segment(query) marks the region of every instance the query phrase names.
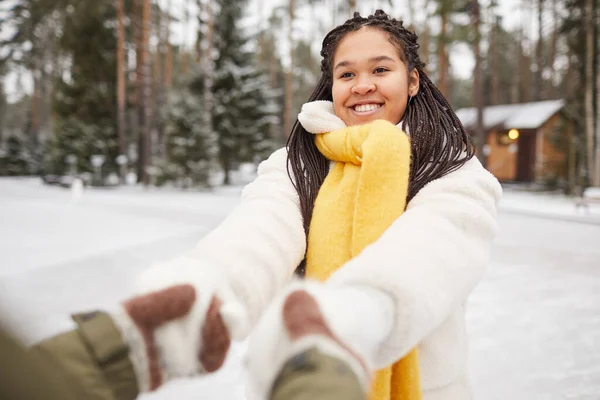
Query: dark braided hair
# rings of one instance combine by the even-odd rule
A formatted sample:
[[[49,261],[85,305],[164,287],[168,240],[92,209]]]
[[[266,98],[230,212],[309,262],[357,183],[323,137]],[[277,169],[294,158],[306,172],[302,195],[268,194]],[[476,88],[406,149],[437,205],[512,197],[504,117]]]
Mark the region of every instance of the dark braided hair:
[[[403,21],[392,18],[382,10],[377,10],[374,15],[363,17],[356,11],[353,17],[327,34],[322,43],[321,78],[308,101],[323,100],[332,101],[332,65],[335,52],[340,41],[349,33],[365,27],[377,28],[389,34],[390,41],[398,47],[400,58],[407,66],[408,71],[417,70],[420,80],[419,91],[408,103],[402,122],[402,129],[410,133],[411,141],[411,157],[410,178],[407,203],[428,183],[457,169],[474,156],[474,148],[470,138],[446,99],[431,81],[424,71],[425,64],[419,59],[418,50],[417,35],[403,26]],[[328,173],[330,161],[323,156],[316,147],[313,134],[306,131],[296,119],[288,141],[288,173],[293,181],[299,196],[301,212],[304,220],[304,228],[307,235],[317,194]],[[298,268],[297,273],[303,276],[305,260]]]

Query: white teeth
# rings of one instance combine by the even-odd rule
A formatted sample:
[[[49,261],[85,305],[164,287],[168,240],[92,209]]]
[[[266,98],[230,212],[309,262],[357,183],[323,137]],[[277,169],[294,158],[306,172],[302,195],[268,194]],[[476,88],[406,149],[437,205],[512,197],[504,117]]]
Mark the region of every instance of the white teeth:
[[[382,106],[379,104],[364,104],[360,105],[357,105],[354,107],[355,111],[360,112],[368,112],[373,111],[377,109]]]

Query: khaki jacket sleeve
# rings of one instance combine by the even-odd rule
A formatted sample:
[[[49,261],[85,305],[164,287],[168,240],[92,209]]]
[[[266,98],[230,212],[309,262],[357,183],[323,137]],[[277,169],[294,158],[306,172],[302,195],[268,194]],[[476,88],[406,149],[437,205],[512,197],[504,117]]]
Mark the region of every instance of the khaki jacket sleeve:
[[[73,315],[78,328],[46,340],[34,346],[31,350],[31,355],[37,359],[55,374],[61,385],[68,388],[70,392],[74,394],[74,398],[92,400],[134,400],[138,394],[137,380],[128,353],[128,348],[109,315],[101,312]]]
[[[275,381],[271,392],[268,400],[366,400],[367,396],[358,378],[349,366],[342,361],[313,348],[290,359],[283,367],[280,374]]]
[[[49,368],[31,355],[19,340],[3,327],[0,327],[0,399],[7,400],[46,400],[50,399],[71,400],[77,400],[71,389],[61,385],[53,369]]]

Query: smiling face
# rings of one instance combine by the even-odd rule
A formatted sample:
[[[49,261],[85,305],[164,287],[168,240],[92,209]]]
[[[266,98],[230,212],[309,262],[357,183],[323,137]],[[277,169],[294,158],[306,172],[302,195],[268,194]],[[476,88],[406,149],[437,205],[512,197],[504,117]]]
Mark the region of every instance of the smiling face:
[[[418,92],[419,82],[418,72],[414,68],[409,74],[406,64],[401,60],[399,49],[390,41],[388,33],[376,28],[365,27],[357,31],[347,34],[339,43],[333,58],[333,75],[332,92],[335,114],[345,122],[347,126],[360,125],[378,119],[384,119],[396,125],[400,121],[405,112],[409,96],[413,96]]]

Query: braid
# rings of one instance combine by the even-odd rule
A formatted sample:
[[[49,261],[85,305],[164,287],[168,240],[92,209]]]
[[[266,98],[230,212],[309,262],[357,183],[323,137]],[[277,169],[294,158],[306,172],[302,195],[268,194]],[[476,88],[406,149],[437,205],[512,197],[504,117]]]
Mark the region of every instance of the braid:
[[[374,15],[363,17],[357,12],[343,24],[330,31],[323,40],[321,54],[321,77],[314,91],[307,101],[324,100],[332,101],[332,66],[334,54],[340,41],[349,33],[365,27],[377,28],[389,34],[390,41],[398,47],[401,60],[406,64],[408,71],[417,70],[420,80],[419,91],[408,103],[402,122],[402,129],[410,133],[411,139],[411,157],[410,178],[407,203],[428,183],[457,169],[474,156],[474,148],[470,138],[448,102],[431,81],[424,71],[425,65],[418,56],[419,47],[417,35],[403,26],[403,21],[392,18],[382,10],[377,10]],[[307,238],[315,200],[319,190],[329,171],[329,161],[318,150],[314,142],[314,136],[305,130],[296,119],[288,141],[288,172],[299,195],[301,211]],[[296,271],[300,275],[304,275],[304,260]]]
[[[474,148],[470,137],[467,133],[448,102],[439,90],[431,81],[422,69],[418,69],[420,80],[419,92],[413,98],[405,113],[402,124],[402,128],[410,133],[411,139],[411,166],[408,196],[408,202],[428,183],[460,168],[463,164],[474,156]]]

